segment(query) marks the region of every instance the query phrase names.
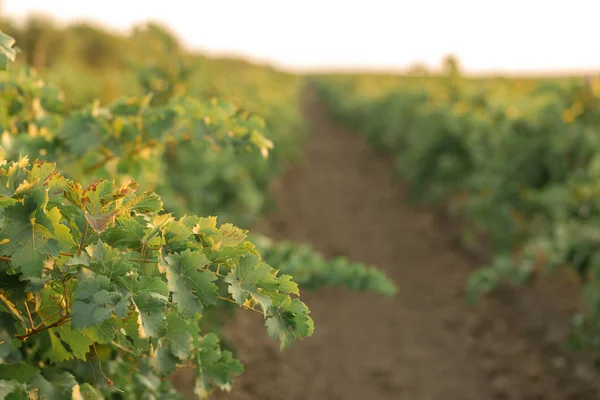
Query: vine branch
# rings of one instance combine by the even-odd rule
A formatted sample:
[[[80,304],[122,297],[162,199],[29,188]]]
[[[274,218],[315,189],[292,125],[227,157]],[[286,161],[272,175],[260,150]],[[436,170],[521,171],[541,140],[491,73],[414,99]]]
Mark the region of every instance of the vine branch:
[[[25,341],[29,337],[42,332],[62,325],[69,321],[70,321],[70,316],[66,315],[67,316],[62,316],[59,320],[49,325],[43,327],[30,330],[29,332],[23,335],[15,335],[15,338],[21,341]]]
[[[85,239],[87,235],[89,227],[89,223],[86,218],[86,223],[84,229],[78,250],[77,255],[80,255],[82,251],[84,245]]]

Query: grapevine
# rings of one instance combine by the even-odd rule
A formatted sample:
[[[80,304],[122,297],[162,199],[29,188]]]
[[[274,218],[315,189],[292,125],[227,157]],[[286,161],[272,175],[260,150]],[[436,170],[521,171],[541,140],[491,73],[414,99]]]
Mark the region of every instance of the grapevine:
[[[396,293],[395,285],[378,270],[342,259],[327,261],[308,247],[275,242],[258,235],[248,241],[248,231],[227,223],[218,225],[219,216],[195,217],[189,211],[225,210],[226,217],[243,215],[236,202],[227,203],[228,196],[210,199],[207,194],[224,194],[223,185],[214,185],[230,163],[237,166],[238,173],[251,166],[251,176],[245,174],[231,182],[236,188],[248,182],[261,200],[267,180],[265,170],[274,144],[264,136],[265,122],[261,117],[221,100],[197,98],[166,90],[156,102],[154,95],[123,97],[105,105],[95,102],[74,110],[67,106],[61,89],[39,78],[35,71],[25,68],[2,75],[0,127],[3,131],[0,164],[0,288],[0,392],[5,398],[180,398],[164,378],[180,367],[196,368],[195,392],[203,399],[215,389],[231,390],[233,379],[244,371],[242,365],[221,347],[218,336],[202,323],[205,312],[233,306],[263,316],[268,336],[279,341],[282,351],[295,341],[312,335],[314,327],[308,308],[299,299],[299,286],[288,273],[299,274],[305,287],[312,290],[324,285],[344,285],[357,290],[371,290],[386,296]],[[12,62],[17,52],[11,37],[4,36],[0,56]],[[259,165],[244,156],[256,150],[262,154]],[[247,212],[253,219],[261,210],[260,204]],[[198,167],[208,179],[199,179]],[[166,201],[152,190],[166,194]]]
[[[113,354],[111,359],[128,359],[129,374],[141,367],[151,369],[156,376],[167,376],[179,365],[194,365],[198,370],[197,393],[208,393],[215,387],[229,389],[233,377],[241,373],[242,367],[229,353],[221,351],[214,336],[199,333],[197,321],[204,309],[224,300],[262,315],[270,337],[280,340],[282,351],[296,340],[312,335],[314,327],[307,308],[297,297],[299,290],[290,275],[282,275],[263,261],[252,243],[246,240],[247,232],[230,224],[218,225],[215,217],[174,216],[162,212],[162,200],[153,192],[138,193],[135,183],[118,186],[109,181],[97,181],[86,187],[63,177],[50,162],[36,161],[30,165],[27,157],[7,163],[2,150],[0,159],[1,169],[0,255],[2,339],[1,351],[6,362],[0,367],[0,378],[12,393],[31,393],[35,390],[50,398],[82,390],[106,395],[124,390],[115,377],[103,370],[101,352]],[[105,379],[85,388],[80,384],[89,383],[85,377],[95,371],[87,361],[98,359],[98,369]],[[63,366],[58,373],[55,365]]]
[[[343,77],[324,76],[316,79],[315,84],[324,101],[336,118],[363,133],[374,146],[392,152],[396,158],[396,173],[409,183],[409,200],[425,202],[462,218],[466,223],[462,238],[465,246],[478,253],[484,236],[492,249],[491,262],[474,272],[467,283],[468,299],[474,303],[482,295],[499,287],[506,281],[516,284],[524,284],[539,276],[561,269],[579,285],[585,307],[573,320],[573,328],[567,341],[570,348],[599,353],[600,321],[597,242],[600,214],[596,203],[599,194],[598,165],[599,143],[597,129],[600,118],[600,81],[579,79],[543,80],[470,79],[463,77],[454,62],[442,76],[410,77],[377,76]]]

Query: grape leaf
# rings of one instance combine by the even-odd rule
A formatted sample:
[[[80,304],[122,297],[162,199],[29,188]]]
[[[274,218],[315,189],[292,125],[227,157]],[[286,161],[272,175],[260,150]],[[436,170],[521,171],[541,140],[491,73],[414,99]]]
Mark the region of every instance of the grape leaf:
[[[79,157],[83,156],[87,152],[91,149],[96,149],[101,143],[101,135],[107,131],[101,121],[94,116],[89,111],[85,110],[72,114],[70,118],[66,119],[65,123],[62,129],[59,133],[59,137],[63,138],[72,153]]]
[[[25,277],[42,277],[44,262],[48,256],[57,257],[60,249],[59,242],[55,236],[55,227],[54,222],[48,215],[45,208],[48,201],[47,192],[36,188],[31,195],[25,197],[24,201],[4,208],[3,217],[0,221],[0,230],[9,241],[0,246],[0,253],[10,257],[14,267],[20,267]]]
[[[153,218],[151,224],[152,228],[145,233],[143,240],[144,243],[149,243],[154,238],[158,236],[166,226],[168,226],[171,221],[173,221],[173,217],[169,214],[161,214],[163,215],[158,215]]]
[[[191,347],[192,333],[197,333],[198,329],[197,325],[191,326],[189,322],[178,315],[170,312],[167,318],[167,332],[162,346],[168,346],[170,350],[175,356],[181,360],[184,360],[190,356]]]
[[[249,295],[262,306],[265,315],[272,303],[271,297],[265,294],[260,286],[260,281],[271,281],[272,277],[271,272],[272,268],[267,264],[261,261],[259,257],[253,254],[249,254],[241,258],[238,265],[233,268],[224,280],[231,285],[227,288],[234,300],[240,305],[244,304]]]
[[[132,344],[128,348],[137,356],[138,356],[148,351],[150,342],[147,338],[142,338],[140,335],[140,326],[137,312],[129,313],[125,319],[116,319],[114,323],[117,330],[118,341],[122,343],[128,343]]]
[[[70,185],[66,197],[75,205],[83,209],[85,218],[94,231],[99,233],[105,231],[118,215],[125,215],[132,210],[124,205],[125,200],[135,201],[135,196],[131,198],[137,187],[137,183],[129,182],[117,189],[114,181],[101,180],[91,184],[83,190],[79,184]]]
[[[171,374],[175,369],[178,363],[182,363],[190,357],[191,349],[192,333],[198,334],[198,324],[192,327],[190,323],[180,316],[174,313],[169,313],[167,317],[167,328],[165,337],[161,340],[161,344],[156,353],[153,363],[156,370],[163,375]]]
[[[111,248],[110,246],[100,240],[98,240],[95,244],[86,247],[86,251],[90,258],[89,269],[97,274],[105,276],[109,278],[109,280],[114,281],[132,271],[133,267],[133,264],[125,260],[123,255],[119,250]]]
[[[85,382],[84,384],[78,385],[73,388],[73,393],[72,400],[103,400],[104,398],[101,392],[89,384]]]
[[[2,363],[0,366],[0,380],[5,380],[9,381],[13,380],[21,383],[25,383],[29,382],[32,378],[40,373],[39,369],[23,363],[13,364]]]
[[[68,323],[53,328],[47,331],[50,338],[52,349],[50,355],[51,361],[56,362],[73,359],[74,357],[82,360],[86,360],[86,355],[92,343],[91,339],[86,336],[83,332],[72,330],[70,324]],[[60,293],[61,285],[55,289],[52,285],[47,285],[40,293],[39,297],[41,301],[41,305],[37,312],[44,320],[46,327],[58,321],[61,317],[61,304],[63,300],[62,296],[56,296]]]
[[[15,42],[14,38],[1,32],[0,33],[0,70],[6,70],[8,65],[8,61],[15,61],[17,52],[19,51],[18,48],[14,47]]]
[[[46,368],[42,374],[36,374],[28,385],[29,390],[36,390],[38,394],[38,399],[51,400],[63,400],[71,398],[73,390],[77,383],[73,375],[65,371],[62,372],[53,368]]]
[[[107,344],[111,342],[115,336],[115,326],[112,320],[109,319],[98,325],[93,326],[85,329],[88,337],[95,342],[101,344]]]
[[[67,325],[63,325],[55,329],[62,341],[68,345],[71,352],[75,357],[82,360],[86,360],[86,355],[90,349],[92,342],[82,331],[77,331],[73,330]]]
[[[196,384],[196,392],[202,394],[208,394],[212,389],[214,385],[224,390],[230,390],[234,377],[243,373],[244,369],[241,363],[232,356],[231,352],[221,350],[218,337],[213,333],[209,333],[202,338],[198,347],[199,353],[196,359],[196,366],[198,373]]]
[[[252,243],[248,241],[246,241],[233,246],[221,247],[220,249],[211,251],[207,256],[211,262],[216,263],[225,263],[243,256],[254,250],[254,247]]]
[[[199,269],[206,267],[210,262],[200,251],[190,251],[189,249],[179,254],[175,254],[165,257],[167,264],[167,277],[169,290],[173,293],[173,299],[184,316],[192,317],[194,314],[202,312],[204,306],[215,304],[217,296],[217,287],[213,282],[218,278],[212,271],[199,271]]]
[[[50,362],[55,363],[73,359],[73,355],[71,353],[64,345],[58,336],[53,330],[49,330],[48,333],[50,340],[51,347],[51,351],[49,355]]]
[[[194,232],[195,233],[201,232],[210,233],[218,231],[216,227],[217,223],[217,217],[213,216],[207,217],[190,217],[195,219]]]
[[[110,280],[106,276],[98,275],[88,271],[87,273],[81,270],[78,277],[79,282],[76,292],[76,300],[72,306],[72,313],[71,326],[75,329],[81,329],[100,324],[107,319],[114,313],[120,318],[125,317],[129,303],[129,299],[119,292],[111,285]]]
[[[270,313],[270,317],[265,322],[269,336],[274,339],[280,339],[280,350],[286,349],[297,339],[311,336],[314,330],[314,322],[309,316],[309,311],[307,306],[299,300],[288,297],[279,305],[271,308]]]
[[[247,231],[241,229],[237,227],[230,223],[225,223],[219,227],[217,234],[212,237],[215,242],[216,247],[218,248],[222,246],[233,246],[243,242],[247,235]]]
[[[123,248],[140,248],[145,235],[145,229],[144,224],[148,223],[141,218],[135,218],[127,216],[117,217],[115,225],[107,229],[102,236],[103,240],[107,243],[112,246]]]
[[[162,336],[165,332],[166,327],[165,316],[166,306],[168,301],[169,291],[166,283],[159,277],[140,276],[139,279],[129,276],[121,278],[122,285],[130,292],[134,306],[139,317],[141,326],[139,333],[141,338]]]
[[[26,177],[28,172],[26,168],[29,164],[28,157],[24,157],[19,160],[8,165],[2,165],[2,172],[0,175],[0,196],[11,197],[15,194],[16,189],[21,186]]]
[[[11,380],[0,380],[0,400],[4,400],[11,394],[15,393],[16,391],[21,389],[21,385],[17,381]]]
[[[167,227],[165,238],[167,244],[170,250],[176,252],[182,251],[193,246],[192,227],[187,226],[185,222],[186,218],[185,217],[178,220],[174,220],[170,221]]]
[[[132,201],[127,203],[127,207],[133,211],[137,213],[147,214],[149,213],[158,212],[163,209],[163,203],[160,197],[156,193],[150,192],[146,192],[139,196],[138,196]]]

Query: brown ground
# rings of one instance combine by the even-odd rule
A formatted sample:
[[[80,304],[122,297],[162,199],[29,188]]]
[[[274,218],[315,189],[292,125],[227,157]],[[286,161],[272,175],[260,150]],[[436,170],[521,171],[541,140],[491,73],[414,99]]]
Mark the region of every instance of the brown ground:
[[[217,399],[252,399],[263,400],[324,399],[468,400],[505,399],[534,400],[600,399],[596,376],[582,360],[561,351],[569,317],[577,306],[573,288],[560,279],[548,280],[525,290],[505,290],[486,299],[475,309],[466,305],[464,293],[465,282],[476,264],[456,246],[448,229],[441,226],[432,213],[405,206],[403,185],[391,181],[392,161],[372,152],[360,136],[350,134],[332,123],[313,93],[307,96],[306,116],[312,123],[312,138],[306,146],[302,165],[292,166],[272,190],[281,210],[268,217],[259,229],[272,237],[310,243],[326,256],[345,255],[353,260],[378,265],[397,282],[401,292],[393,299],[384,299],[369,293],[354,293],[339,289],[327,289],[312,293],[304,292],[301,297],[311,309],[316,328],[313,337],[303,340],[280,354],[276,343],[268,339],[260,317],[251,313],[239,312],[226,331],[239,350],[238,356],[247,368],[245,374],[236,381],[232,393],[215,395]]]

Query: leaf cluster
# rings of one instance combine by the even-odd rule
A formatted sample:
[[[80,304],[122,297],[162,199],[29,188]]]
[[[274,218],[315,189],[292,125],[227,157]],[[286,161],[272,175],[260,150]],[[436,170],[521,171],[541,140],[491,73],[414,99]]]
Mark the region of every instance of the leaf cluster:
[[[201,335],[197,323],[204,309],[220,302],[229,302],[260,314],[264,320],[269,336],[280,341],[282,349],[313,333],[313,323],[306,306],[296,297],[299,293],[297,284],[264,262],[253,244],[246,240],[247,232],[230,224],[218,225],[216,217],[175,216],[162,212],[161,198],[153,192],[138,193],[136,183],[118,186],[112,181],[97,181],[85,187],[62,176],[51,162],[36,161],[30,165],[26,157],[8,163],[2,153],[0,165],[0,313],[2,320],[2,387],[12,388],[8,393],[30,393],[34,390],[48,398],[61,398],[82,389],[81,384],[94,382],[77,380],[84,375],[77,368],[93,359],[125,359],[133,371],[140,362],[159,376],[169,375],[178,365],[194,365],[198,372],[198,392],[210,392],[213,387],[229,388],[233,377],[242,372],[242,367],[229,353],[221,350],[215,335]],[[106,394],[121,390],[105,370],[99,392]],[[10,375],[21,368],[27,372]]]

